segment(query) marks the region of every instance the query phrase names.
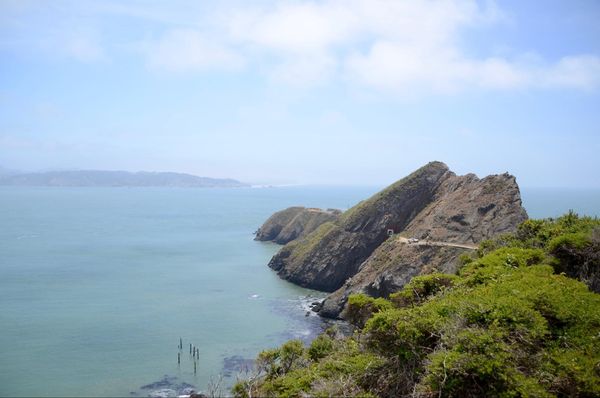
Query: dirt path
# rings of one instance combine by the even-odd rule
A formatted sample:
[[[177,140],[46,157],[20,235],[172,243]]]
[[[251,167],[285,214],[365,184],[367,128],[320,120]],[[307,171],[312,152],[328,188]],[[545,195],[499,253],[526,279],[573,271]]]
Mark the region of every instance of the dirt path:
[[[437,246],[454,247],[475,250],[479,247],[476,245],[463,244],[446,242],[430,241],[423,241],[419,240],[418,242],[412,242],[407,238],[402,237],[398,237],[399,242],[405,244],[421,246]]]

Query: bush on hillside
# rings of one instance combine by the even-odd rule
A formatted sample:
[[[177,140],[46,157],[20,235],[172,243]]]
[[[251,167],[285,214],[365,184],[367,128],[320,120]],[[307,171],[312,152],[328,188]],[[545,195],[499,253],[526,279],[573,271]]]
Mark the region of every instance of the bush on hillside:
[[[337,339],[327,334],[320,336],[306,350],[298,340],[259,354],[257,382],[251,396],[357,396],[474,397],[569,396],[600,397],[600,295],[590,291],[585,284],[569,276],[579,278],[592,287],[597,283],[600,227],[598,220],[570,213],[555,220],[530,220],[522,224],[516,233],[486,242],[474,256],[465,257],[458,275],[433,274],[417,277],[387,300],[360,295],[350,296],[347,316],[362,329],[351,337]],[[248,381],[242,381],[233,388],[235,396],[248,396]]]

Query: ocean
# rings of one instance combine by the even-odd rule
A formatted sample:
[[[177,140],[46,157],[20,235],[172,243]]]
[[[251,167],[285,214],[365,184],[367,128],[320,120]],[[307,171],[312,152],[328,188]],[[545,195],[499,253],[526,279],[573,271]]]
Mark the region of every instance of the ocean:
[[[0,396],[141,396],[180,393],[187,388],[205,390],[209,384],[231,385],[260,350],[276,346],[291,338],[310,339],[329,325],[307,311],[308,304],[324,294],[295,286],[282,280],[266,266],[278,245],[253,241],[253,233],[272,212],[294,205],[345,209],[376,192],[380,187],[295,187],[227,189],[3,187],[0,192]],[[572,209],[581,214],[600,215],[600,190],[522,189],[523,200],[530,217],[554,217]],[[200,350],[195,372],[188,344],[193,344]],[[180,337],[183,341],[183,350],[178,349]]]

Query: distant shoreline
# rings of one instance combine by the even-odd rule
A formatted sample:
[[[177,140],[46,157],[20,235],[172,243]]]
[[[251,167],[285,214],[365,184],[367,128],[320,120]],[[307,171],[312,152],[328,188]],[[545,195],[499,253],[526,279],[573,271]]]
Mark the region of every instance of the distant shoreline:
[[[223,187],[229,188],[240,187],[247,187],[251,185],[229,178],[220,178],[202,177],[184,173],[166,172],[139,172],[92,170],[77,170],[75,171],[60,171],[14,174],[0,176],[0,186],[28,186],[51,187],[185,187],[196,188]]]

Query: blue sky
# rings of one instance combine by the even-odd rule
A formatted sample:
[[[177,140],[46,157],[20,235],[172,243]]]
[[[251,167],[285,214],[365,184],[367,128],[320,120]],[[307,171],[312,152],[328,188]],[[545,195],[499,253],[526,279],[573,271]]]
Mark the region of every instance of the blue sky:
[[[178,171],[213,177],[230,177],[253,183],[287,183],[384,185],[390,183],[430,160],[442,160],[459,174],[474,172],[480,176],[508,171],[524,186],[600,187],[600,23],[600,2],[593,0],[547,1],[390,0],[256,1],[0,1],[0,167],[25,170],[72,169],[106,169]]]

